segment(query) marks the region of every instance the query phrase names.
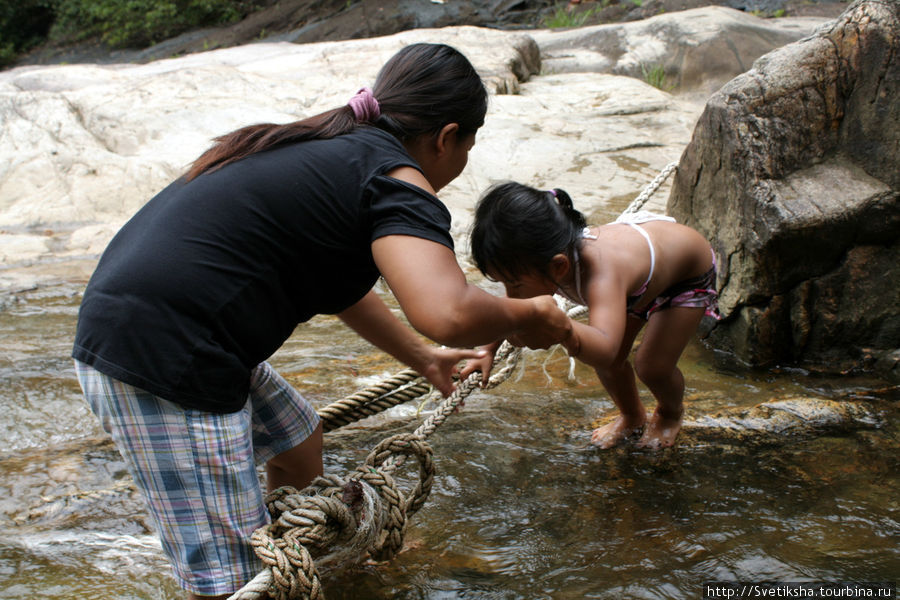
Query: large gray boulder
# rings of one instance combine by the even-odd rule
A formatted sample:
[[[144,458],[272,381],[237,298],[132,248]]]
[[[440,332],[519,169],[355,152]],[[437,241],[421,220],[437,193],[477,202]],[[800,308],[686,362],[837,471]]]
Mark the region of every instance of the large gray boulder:
[[[900,3],[894,1],[860,0],[849,7],[842,16],[810,37],[767,54],[710,98],[680,161],[667,208],[669,213],[712,238],[720,260],[718,275],[724,319],[709,337],[715,346],[728,350],[752,365],[793,364],[832,373],[874,368],[897,378],[900,351],[900,145]]]
[[[793,18],[763,19],[741,11],[721,6],[710,6],[678,12],[663,13],[641,21],[601,25],[565,30],[544,30],[531,33],[542,50],[542,71],[546,73],[599,72],[645,79],[658,70],[657,77],[666,76],[661,83],[664,88],[706,99],[732,78],[748,70],[755,60],[774,49],[803,38],[818,25],[822,23],[822,19],[797,17]]]

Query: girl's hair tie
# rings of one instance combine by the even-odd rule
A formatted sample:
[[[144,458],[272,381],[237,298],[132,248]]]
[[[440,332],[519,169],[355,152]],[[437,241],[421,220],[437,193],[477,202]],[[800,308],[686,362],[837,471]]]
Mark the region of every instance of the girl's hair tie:
[[[552,189],[548,190],[549,195],[550,194],[555,198],[557,198],[557,194],[556,189]]]
[[[372,91],[369,87],[364,87],[358,91],[358,93],[349,100],[348,104],[353,111],[357,122],[373,122],[381,115],[379,104]]]

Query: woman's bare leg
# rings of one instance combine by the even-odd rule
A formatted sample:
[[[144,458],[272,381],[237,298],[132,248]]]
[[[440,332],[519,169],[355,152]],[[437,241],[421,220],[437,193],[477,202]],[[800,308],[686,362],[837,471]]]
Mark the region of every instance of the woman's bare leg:
[[[321,421],[315,431],[303,442],[291,449],[280,454],[268,461],[266,465],[267,475],[267,488],[270,492],[282,486],[293,486],[299,490],[306,487],[316,477],[322,475],[323,469],[322,449],[323,445],[323,432]]]

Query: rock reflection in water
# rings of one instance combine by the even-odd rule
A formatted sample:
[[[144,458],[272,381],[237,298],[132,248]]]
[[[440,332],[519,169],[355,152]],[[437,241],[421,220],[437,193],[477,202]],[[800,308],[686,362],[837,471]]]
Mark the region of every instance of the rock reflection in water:
[[[770,440],[763,444],[708,439],[656,454],[627,447],[599,453],[588,444],[592,425],[615,410],[590,371],[578,365],[571,380],[563,353],[528,353],[518,374],[494,391],[477,393],[431,437],[437,469],[434,491],[407,531],[407,549],[387,564],[355,566],[325,577],[327,598],[697,598],[705,580],[892,580],[900,570],[897,447],[897,404],[880,398],[881,426]],[[120,458],[82,405],[68,354],[79,296],[64,285],[19,294],[0,311],[3,350],[0,360],[0,406],[5,443],[0,465],[0,598],[181,598]],[[319,318],[303,326],[272,361],[319,407],[400,368],[346,330],[335,318]],[[710,353],[695,344],[682,361],[688,383],[687,418],[699,421],[714,413],[794,396],[867,395],[877,381],[808,379],[801,374],[723,373]],[[415,429],[415,407],[405,405],[326,435],[326,471],[343,474],[362,462],[370,449],[388,434]]]

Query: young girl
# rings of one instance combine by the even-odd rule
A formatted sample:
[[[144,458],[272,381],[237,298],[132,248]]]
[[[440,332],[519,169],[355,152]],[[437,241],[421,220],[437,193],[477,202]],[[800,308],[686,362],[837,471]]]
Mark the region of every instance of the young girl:
[[[625,215],[612,224],[589,228],[564,190],[541,191],[516,183],[505,183],[492,188],[477,204],[470,248],[476,265],[486,276],[503,283],[509,298],[527,298],[556,293],[589,308],[589,324],[572,321],[574,335],[562,342],[570,355],[593,367],[621,414],[612,422],[593,431],[592,444],[608,449],[643,429],[638,446],[652,448],[671,447],[682,423],[684,380],[676,362],[707,311],[715,312],[715,257],[709,243],[698,232],[667,217],[644,212]],[[658,400],[656,410],[648,419],[637,392],[635,373]],[[468,361],[460,375],[464,377],[478,369],[487,377],[491,369],[493,351],[485,358]],[[635,337],[647,325],[632,367],[628,360]]]
[[[501,299],[468,284],[454,256],[449,211],[434,194],[461,173],[486,112],[487,94],[477,73],[461,52],[442,44],[414,44],[399,51],[381,70],[372,89],[364,88],[343,106],[295,123],[252,125],[223,136],[193,164],[191,170],[146,203],[109,243],[83,295],[73,352],[77,374],[88,403],[114,439],[144,497],[180,584],[194,597],[228,597],[262,569],[249,544],[251,533],[269,520],[254,464],[265,462],[269,490],[287,484],[301,489],[322,472],[322,428],[313,407],[265,362],[301,323],[320,313],[335,314],[367,340],[417,370],[446,395],[458,362],[476,352],[437,348],[403,325],[371,288],[382,275],[414,328],[441,345],[468,347],[512,336],[533,347],[548,347],[571,334],[570,321],[549,296],[528,300]]]

